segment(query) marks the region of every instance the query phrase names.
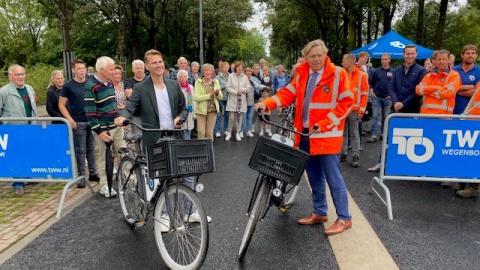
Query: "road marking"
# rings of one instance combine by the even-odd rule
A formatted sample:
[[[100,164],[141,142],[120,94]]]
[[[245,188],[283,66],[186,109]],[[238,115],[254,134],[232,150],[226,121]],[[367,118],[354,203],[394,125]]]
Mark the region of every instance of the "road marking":
[[[352,217],[352,228],[341,234],[328,236],[331,246],[340,269],[389,269],[399,269],[399,268],[373,229],[370,224],[348,192],[349,206],[349,210]],[[331,226],[337,218],[328,186],[327,187],[326,193],[329,207],[328,213],[329,221],[324,224],[325,229]]]
[[[351,269],[384,269],[393,270],[399,268],[375,232],[366,218],[361,211],[358,206],[348,192],[349,208],[350,213],[352,216],[352,228],[340,234],[329,236],[328,237],[340,270]],[[325,230],[335,222],[337,217],[329,188],[327,184],[326,189],[327,201],[329,206],[328,215],[329,221],[323,224]],[[312,192],[306,172],[304,176],[310,192]]]

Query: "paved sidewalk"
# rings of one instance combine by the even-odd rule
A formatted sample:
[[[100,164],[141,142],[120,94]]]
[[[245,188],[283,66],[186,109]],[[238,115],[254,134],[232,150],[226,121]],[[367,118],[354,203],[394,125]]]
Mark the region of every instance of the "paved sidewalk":
[[[61,196],[65,183],[39,183],[26,185],[25,194],[20,197],[15,196],[12,190],[11,183],[0,183],[0,254],[17,242],[38,228],[39,226],[50,218],[56,215]],[[92,193],[89,188],[79,189],[74,185],[68,190],[64,205],[64,209],[81,197]],[[95,182],[90,182],[94,188],[99,184]]]

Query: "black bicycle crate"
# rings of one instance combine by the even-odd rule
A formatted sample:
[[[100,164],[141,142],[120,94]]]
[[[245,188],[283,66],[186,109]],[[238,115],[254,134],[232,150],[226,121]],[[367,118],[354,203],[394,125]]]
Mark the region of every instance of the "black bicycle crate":
[[[198,175],[204,173],[213,172],[215,169],[215,164],[213,152],[213,145],[211,140],[166,140],[153,145],[147,146],[147,153],[149,173],[149,177],[153,179],[169,177],[174,177]]]
[[[283,181],[296,185],[298,184],[302,176],[310,155],[305,152],[286,145],[263,136],[259,138],[258,142],[249,162],[249,167],[259,172]]]

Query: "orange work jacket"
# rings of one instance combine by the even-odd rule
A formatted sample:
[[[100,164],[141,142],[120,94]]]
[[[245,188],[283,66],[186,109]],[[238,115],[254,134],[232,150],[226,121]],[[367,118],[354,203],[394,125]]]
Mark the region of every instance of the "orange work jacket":
[[[463,113],[463,114],[468,115],[480,115],[480,81],[476,86],[476,90],[470,100]]]
[[[310,135],[310,155],[317,155],[338,154],[342,147],[345,118],[350,114],[352,108],[354,95],[348,77],[348,73],[342,68],[332,64],[329,57],[326,57],[325,64],[322,77],[316,86],[310,100],[308,126],[310,131],[316,123],[322,132]],[[268,110],[274,109],[278,107],[283,107],[295,102],[296,106],[294,125],[297,131],[301,131],[303,127],[302,115],[304,99],[310,71],[310,67],[307,61],[297,67],[293,78],[289,84],[279,90],[276,95],[264,101]],[[296,146],[298,146],[301,137],[297,134],[296,139]]]
[[[352,74],[349,74],[350,83],[353,90],[354,96],[354,103],[352,109],[353,111],[357,110],[359,115],[364,115],[368,99],[368,95],[369,87],[367,76],[361,69],[357,67],[352,72]]]
[[[461,85],[461,79],[459,74],[455,71],[449,68],[449,72],[429,72],[416,87],[416,95],[423,96],[420,114],[453,114],[453,110],[455,105],[455,95]]]

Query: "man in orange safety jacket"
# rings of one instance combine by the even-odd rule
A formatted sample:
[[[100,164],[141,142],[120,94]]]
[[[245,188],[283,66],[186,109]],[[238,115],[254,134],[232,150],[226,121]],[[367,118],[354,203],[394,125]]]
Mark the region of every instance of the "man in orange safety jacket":
[[[354,54],[345,54],[343,57],[342,64],[343,68],[347,71],[349,76],[351,87],[353,89],[354,97],[354,103],[351,112],[346,121],[344,132],[344,138],[340,158],[340,162],[345,162],[347,157],[348,143],[348,139],[350,136],[350,142],[353,152],[351,165],[354,167],[359,167],[360,145],[359,120],[363,118],[367,104],[369,87],[367,76],[355,63],[356,58]]]
[[[292,103],[296,103],[296,109],[294,123],[296,129],[305,133],[311,130],[314,125],[318,125],[319,129],[309,137],[296,136],[296,145],[311,155],[308,161],[306,169],[312,191],[314,211],[308,217],[298,220],[298,224],[307,225],[326,222],[328,209],[325,192],[326,188],[325,179],[328,183],[336,209],[337,219],[335,223],[324,232],[329,235],[341,233],[352,226],[351,217],[348,210],[348,201],[347,190],[342,176],[340,172],[339,155],[342,144],[345,119],[351,112],[354,97],[348,77],[348,73],[343,69],[332,64],[327,54],[328,49],[322,40],[314,40],[306,45],[302,52],[306,62],[299,65],[296,69],[295,74],[290,83],[278,91],[276,95],[260,103],[256,103],[255,109],[265,109],[270,110],[280,107],[285,107]]]
[[[449,66],[449,52],[446,50],[438,50],[436,58],[436,68],[429,72],[416,87],[416,95],[423,96],[420,114],[453,114],[453,110],[455,106],[455,95],[461,84],[461,80],[460,75]]]

